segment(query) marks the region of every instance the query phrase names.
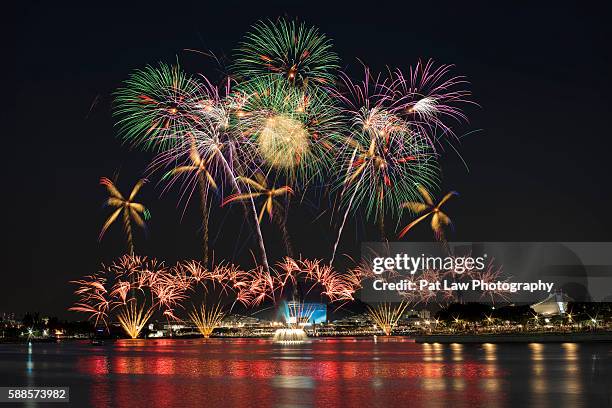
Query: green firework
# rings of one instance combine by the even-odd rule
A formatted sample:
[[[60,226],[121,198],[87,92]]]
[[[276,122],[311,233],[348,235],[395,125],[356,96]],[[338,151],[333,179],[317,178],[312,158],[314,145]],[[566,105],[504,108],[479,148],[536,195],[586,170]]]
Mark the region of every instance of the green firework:
[[[319,33],[317,28],[308,26],[304,23],[279,19],[275,22],[269,21],[260,21],[253,26],[253,30],[248,33],[238,49],[233,70],[240,77],[249,80],[261,75],[276,74],[293,84],[304,87],[311,81],[317,84],[325,84],[332,85],[335,77],[334,72],[338,67],[339,60],[337,55],[332,49],[332,42],[323,34]]]
[[[360,125],[353,125],[351,134],[346,139],[338,160],[343,165],[337,168],[336,189],[342,192],[341,205],[348,210],[363,209],[367,219],[377,220],[388,214],[394,219],[400,219],[402,203],[419,198],[418,184],[428,189],[436,189],[439,178],[439,170],[436,153],[425,138],[413,132],[398,118],[388,121],[394,125],[383,132],[371,128],[365,129]],[[394,115],[379,111],[387,120]]]
[[[179,66],[172,66],[161,63],[156,67],[148,66],[144,69],[135,71],[115,93],[114,115],[117,119],[116,125],[121,138],[132,144],[146,149],[163,150],[175,144],[176,140],[187,130],[193,127],[192,105],[198,96],[198,82],[182,71]]]
[[[305,185],[322,177],[329,168],[335,153],[335,144],[342,128],[339,112],[332,100],[325,92],[310,88],[306,90],[293,86],[283,79],[273,74],[259,77],[238,86],[234,98],[237,102],[234,124],[244,134],[250,137],[256,147],[262,166],[267,173],[273,172],[286,178],[290,181]]]

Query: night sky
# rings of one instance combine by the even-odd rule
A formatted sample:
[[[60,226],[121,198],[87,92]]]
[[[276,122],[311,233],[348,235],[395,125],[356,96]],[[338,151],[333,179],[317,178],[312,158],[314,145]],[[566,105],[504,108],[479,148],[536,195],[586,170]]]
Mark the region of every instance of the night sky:
[[[74,300],[69,280],[94,272],[102,261],[108,261],[125,251],[121,225],[113,225],[102,243],[96,241],[108,210],[102,206],[106,193],[98,183],[100,176],[117,177],[120,190],[126,191],[142,174],[152,155],[133,150],[116,139],[111,113],[112,93],[133,70],[160,61],[171,63],[178,59],[186,71],[220,78],[223,72],[208,58],[184,49],[211,50],[225,63],[245,32],[260,18],[295,17],[317,26],[333,40],[344,67],[359,72],[358,58],[378,71],[392,66],[406,69],[421,57],[456,65],[456,73],[467,76],[478,106],[467,109],[470,123],[457,129],[462,138],[460,151],[470,170],[450,151],[443,159],[443,190],[457,189],[462,195],[445,207],[456,225],[448,239],[472,241],[609,241],[612,194],[610,187],[610,36],[609,10],[559,4],[492,7],[486,3],[471,6],[465,2],[401,2],[402,6],[370,1],[370,8],[294,2],[263,6],[261,2],[239,3],[217,1],[187,5],[182,2],[89,7],[82,3],[66,6],[56,1],[18,7],[9,30],[4,82],[12,92],[3,102],[3,154],[4,252],[0,293],[0,311],[33,311],[73,319],[85,317],[65,311]],[[135,234],[136,251],[171,261],[200,256],[197,201],[192,202],[181,221],[183,206],[175,189],[160,197],[161,189],[155,176],[138,197],[153,212],[147,235]],[[328,213],[313,222],[328,204],[324,201],[319,209],[315,199],[301,207],[292,206],[289,227],[295,250],[309,257],[329,257],[335,232],[330,231]],[[239,208],[212,210],[210,239],[217,258],[233,258],[248,265],[252,243]],[[358,242],[378,237],[360,220],[349,221],[340,251],[358,256]],[[281,255],[277,229],[264,225],[271,261]],[[416,229],[413,240],[432,240],[430,232],[425,224]],[[392,237],[392,224],[386,233]]]

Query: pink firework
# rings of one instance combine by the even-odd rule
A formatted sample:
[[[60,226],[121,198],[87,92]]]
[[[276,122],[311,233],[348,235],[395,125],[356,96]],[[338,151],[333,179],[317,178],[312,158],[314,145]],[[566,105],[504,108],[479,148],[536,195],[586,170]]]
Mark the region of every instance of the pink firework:
[[[393,80],[391,84],[397,104],[396,112],[406,120],[415,131],[421,134],[433,143],[441,137],[455,135],[450,123],[467,122],[467,117],[463,111],[464,105],[474,103],[470,101],[471,92],[465,88],[468,84],[466,77],[453,75],[451,65],[436,65],[432,59],[425,62],[419,61],[415,67],[411,67],[408,73],[404,74],[398,69],[393,74]]]

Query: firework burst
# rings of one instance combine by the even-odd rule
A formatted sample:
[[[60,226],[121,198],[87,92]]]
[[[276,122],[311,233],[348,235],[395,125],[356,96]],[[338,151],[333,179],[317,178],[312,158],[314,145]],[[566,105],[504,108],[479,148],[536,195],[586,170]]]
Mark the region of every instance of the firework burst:
[[[242,105],[237,115],[236,125],[243,135],[251,138],[261,160],[261,168],[267,173],[274,171],[292,181],[305,185],[314,180],[320,180],[330,166],[333,156],[334,141],[338,136],[341,125],[340,117],[332,99],[324,92],[313,89],[305,90],[299,89],[274,76],[269,75],[259,77],[237,86],[237,90],[242,96]]]
[[[161,170],[166,170],[162,179],[166,182],[164,191],[176,184],[180,185],[182,198],[186,207],[195,191],[199,192],[202,214],[203,250],[205,264],[208,259],[208,229],[210,190],[222,189],[228,186],[239,194],[241,190],[236,181],[238,175],[257,168],[256,151],[250,138],[242,134],[235,125],[230,124],[231,115],[240,116],[244,102],[239,94],[230,92],[231,81],[227,81],[222,91],[204,76],[197,80],[189,79],[189,94],[181,99],[181,107],[175,112],[177,125],[168,127],[158,138],[162,140],[168,139],[170,143],[163,143],[159,153],[148,168],[151,173]],[[262,263],[267,266],[267,258],[261,230],[255,226],[261,252]],[[171,95],[163,94],[168,98],[165,103],[173,106]],[[158,82],[149,85],[160,92]],[[257,213],[252,202],[253,218],[257,219]],[[146,112],[138,111],[141,116]]]
[[[182,133],[190,128],[193,117],[191,113],[194,101],[198,101],[199,91],[198,83],[191,77],[182,71],[179,66],[171,66],[161,63],[156,67],[148,66],[144,69],[134,72],[131,76],[116,93],[114,114],[117,118],[117,124],[119,132],[123,139],[136,146],[141,146],[148,149],[158,149],[162,150],[173,144]]]
[[[346,73],[337,74],[339,58],[333,51],[331,41],[316,29],[293,20],[259,21],[240,44],[229,76],[218,84],[204,76],[189,76],[178,67],[162,64],[134,72],[116,93],[114,112],[120,136],[132,145],[157,152],[147,171],[161,172],[164,191],[178,185],[180,192],[179,203],[189,203],[193,194],[199,194],[202,210],[203,262],[189,261],[166,267],[162,262],[133,255],[132,222],[143,228],[149,212],[133,199],[145,180],[140,180],[126,199],[108,178],[100,180],[110,193],[107,204],[115,208],[103,227],[99,238],[122,214],[130,253],[99,272],[76,282],[78,301],[71,310],[88,313],[94,322],[108,324],[114,313],[129,337],[137,338],[144,324],[156,313],[169,320],[179,321],[185,302],[196,292],[219,289],[224,295],[236,295],[236,301],[251,307],[281,298],[289,289],[306,288],[306,295],[317,293],[331,302],[350,302],[372,272],[361,267],[340,273],[332,265],[349,214],[378,223],[385,240],[385,218],[399,223],[403,208],[410,210],[417,218],[400,232],[400,237],[429,215],[436,237],[443,240],[443,228],[451,223],[440,207],[456,193],[450,192],[436,205],[429,194],[438,188],[442,140],[451,142],[455,123],[467,121],[462,107],[470,101],[465,79],[452,73],[452,67],[421,61],[407,72],[389,70],[386,75],[372,75],[366,66],[364,81],[354,82]],[[286,222],[291,196],[312,191],[310,187],[322,187],[323,194],[338,195],[331,220],[339,227],[330,262],[293,257]],[[247,271],[232,264],[208,265],[208,222],[215,195],[223,205],[239,200],[254,226],[262,259]],[[389,336],[408,303],[428,302],[437,298],[435,292],[427,290],[406,297],[399,306],[381,305],[369,308],[370,317]],[[265,213],[280,226],[288,257],[269,265],[260,224]],[[219,305],[194,307],[188,315],[206,338],[224,315]],[[479,277],[484,280],[497,279],[499,271],[491,267]],[[441,271],[429,270],[422,275],[433,280],[442,276]],[[263,199],[261,208],[256,207],[256,201]]]
[[[76,304],[68,309],[70,310],[89,314],[89,320],[93,319],[96,326],[101,323],[108,327],[108,317],[111,307],[111,297],[105,287],[106,278],[95,275],[90,275],[81,280],[70,282],[79,285],[75,293],[80,299]]]
[[[349,213],[359,208],[364,210],[365,218],[378,221],[384,237],[384,219],[387,214],[396,219],[400,217],[400,203],[418,198],[417,185],[421,184],[433,188],[437,185],[439,172],[436,152],[426,138],[414,131],[410,123],[397,114],[402,105],[398,102],[390,79],[372,75],[365,67],[365,79],[359,83],[353,82],[345,73],[341,74],[341,85],[335,95],[344,107],[343,112],[349,119],[349,126],[340,146],[337,151],[337,162],[334,187],[340,194],[340,209],[344,212],[333,249],[331,258],[333,263],[340,238]]]
[[[231,295],[235,288],[232,284],[242,280],[242,276],[237,276],[233,267],[220,266],[210,270],[197,261],[179,262],[170,268],[153,258],[129,255],[124,255],[110,265],[104,267],[97,273],[73,282],[78,285],[75,293],[79,299],[70,310],[89,314],[89,319],[95,319],[96,325],[100,322],[107,326],[112,313],[116,313],[116,317],[128,336],[133,338],[137,337],[144,324],[158,311],[167,321],[181,321],[177,314],[185,308],[183,304],[198,287],[203,287],[206,293],[210,289],[206,286],[219,287],[225,296]]]
[[[241,77],[250,79],[255,77],[272,73],[278,75],[287,82],[302,87],[306,87],[310,81],[316,84],[331,84],[334,80],[334,72],[338,67],[338,57],[332,50],[331,41],[314,27],[308,27],[306,24],[280,19],[275,22],[269,21],[259,21],[246,36],[237,53],[234,71]]]
[[[342,202],[345,207],[351,208],[364,207],[367,218],[381,218],[386,212],[398,217],[400,204],[404,201],[419,196],[415,185],[420,184],[435,188],[438,180],[437,156],[425,138],[413,130],[410,123],[401,118],[397,113],[398,107],[394,94],[389,87],[388,80],[373,76],[366,67],[364,80],[360,83],[355,83],[345,74],[341,75],[343,91],[339,91],[338,96],[345,106],[344,113],[350,117],[350,126],[339,155],[341,165],[338,169],[337,184],[336,188],[342,192]]]
[[[468,84],[465,77],[452,74],[452,65],[436,65],[432,59],[425,62],[420,61],[405,74],[399,69],[393,73],[393,79],[390,86],[397,101],[397,113],[411,123],[413,129],[434,144],[440,141],[440,138],[449,136],[452,138],[456,137],[451,124],[467,122],[467,117],[463,111],[463,106],[474,103],[470,101],[471,92],[465,88]]]

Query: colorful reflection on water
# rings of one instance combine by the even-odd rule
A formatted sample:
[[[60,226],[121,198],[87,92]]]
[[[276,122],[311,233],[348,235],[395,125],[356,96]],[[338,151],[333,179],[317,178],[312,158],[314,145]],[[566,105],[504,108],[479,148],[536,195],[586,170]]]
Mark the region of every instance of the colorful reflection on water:
[[[532,406],[576,407],[585,404],[606,407],[610,400],[612,344],[486,344],[476,345],[452,344],[418,344],[402,338],[366,339],[319,339],[300,345],[283,346],[259,339],[125,340],[96,347],[87,343],[34,344],[29,351],[27,345],[0,345],[2,385],[54,385],[71,387],[71,401],[91,407],[246,406],[271,407],[387,406],[407,405],[419,407],[439,406],[488,407]]]

